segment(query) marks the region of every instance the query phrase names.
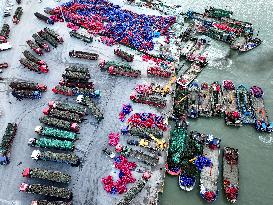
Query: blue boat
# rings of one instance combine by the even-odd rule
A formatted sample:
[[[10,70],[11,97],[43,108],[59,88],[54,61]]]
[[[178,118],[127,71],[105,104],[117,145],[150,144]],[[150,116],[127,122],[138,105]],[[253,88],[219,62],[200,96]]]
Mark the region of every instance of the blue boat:
[[[255,125],[256,130],[266,132],[272,132],[273,130],[273,122],[270,123],[265,109],[263,95],[264,94],[262,89],[260,87],[256,86],[252,86],[250,89],[250,97],[254,111],[255,119],[256,120]]]
[[[255,118],[253,109],[249,96],[250,95],[248,90],[247,89],[244,85],[239,85],[237,88],[236,94],[237,96],[237,101],[238,109],[240,113],[241,120],[243,124],[254,124],[255,122]]]

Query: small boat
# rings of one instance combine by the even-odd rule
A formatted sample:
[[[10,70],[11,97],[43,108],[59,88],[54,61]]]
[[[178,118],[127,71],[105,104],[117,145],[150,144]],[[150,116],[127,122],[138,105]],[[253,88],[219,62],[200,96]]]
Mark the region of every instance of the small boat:
[[[210,160],[211,161],[210,166],[204,166],[201,171],[200,178],[200,194],[202,198],[208,202],[212,202],[216,200],[218,193],[218,189],[217,185],[219,173],[219,164],[220,144],[220,139],[216,138],[211,135],[209,135],[206,140],[206,142],[203,148],[203,156]]]
[[[231,11],[226,10],[222,9],[218,9],[213,7],[208,8],[210,9],[205,9],[205,13],[204,14],[209,17],[216,18],[220,18],[225,17],[229,18],[234,13]]]
[[[237,149],[232,148],[228,147],[224,147],[223,164],[223,178],[224,192],[226,197],[229,202],[234,203],[237,201],[239,190],[239,161],[238,163],[239,158],[239,154]]]
[[[222,117],[223,115],[224,110],[223,109],[222,87],[221,86],[218,82],[213,82],[210,87],[210,88],[212,95],[211,100],[212,112],[213,116],[215,116]]]
[[[236,92],[237,96],[237,102],[239,111],[241,116],[241,120],[243,124],[254,124],[255,122],[254,112],[251,103],[249,93],[245,86],[241,85],[239,85]]]
[[[189,136],[189,138],[187,148],[187,157],[185,160],[184,166],[182,167],[182,171],[178,178],[179,182],[179,185],[181,189],[186,191],[190,191],[194,189],[196,183],[196,179],[199,174],[198,170],[195,164],[193,163],[197,156],[200,156],[203,152],[204,134],[199,133],[195,131],[192,131]]]
[[[180,89],[178,85],[177,84],[175,91],[174,101],[173,106],[173,116],[178,119],[179,119],[184,116],[185,112],[186,111],[188,107],[188,103],[187,99],[188,95],[188,89]]]
[[[212,95],[212,91],[209,86],[207,82],[205,82],[201,84],[201,87],[199,97],[199,107],[198,105],[199,115],[202,116],[207,117],[211,117],[212,115],[212,100],[211,102]]]
[[[269,120],[265,109],[263,95],[264,94],[262,89],[260,87],[256,86],[252,86],[250,89],[250,97],[254,111],[255,119],[256,120],[255,125],[256,130],[266,132],[272,132],[273,128],[273,122],[269,123]]]
[[[198,39],[196,44],[195,45],[191,50],[191,51],[187,53],[186,58],[187,60],[191,61],[191,62],[196,60],[201,56],[208,44],[208,41],[205,39],[199,38],[201,39]]]
[[[231,49],[240,50],[238,49],[246,44],[246,38],[244,37],[240,37],[236,38],[231,44],[230,47]]]
[[[194,24],[190,24],[186,29],[179,37],[180,39],[181,37],[181,41],[185,42],[189,41],[191,37],[194,32]]]
[[[253,49],[259,46],[262,42],[262,40],[258,38],[252,38],[247,40],[246,39],[246,43],[240,47],[239,46],[239,51],[241,52],[245,52]]]
[[[179,84],[182,88],[186,88],[202,71],[205,66],[207,65],[206,58],[204,57],[200,57],[198,60],[194,61],[191,65],[177,80],[177,84]]]
[[[181,172],[181,167],[183,158],[186,154],[186,142],[188,138],[187,130],[188,129],[182,125],[184,124],[179,125],[179,123],[171,132],[170,134],[171,136],[169,145],[167,161],[166,168],[167,173],[169,173],[171,175],[179,175]]]
[[[182,171],[180,167],[169,167],[168,163],[166,163],[165,166],[166,172],[172,176],[179,176],[181,172]]]
[[[197,42],[197,39],[195,38],[190,39],[187,43],[186,41],[186,43],[182,49],[181,50],[180,55],[182,56],[186,56],[194,47]]]
[[[225,112],[225,122],[227,125],[240,126],[241,126],[242,122],[241,124],[240,114],[237,105],[235,86],[233,82],[230,80],[224,80],[223,83],[223,104]]]
[[[178,179],[180,188],[183,190],[188,191],[192,191],[194,189],[196,182],[196,177],[197,173],[198,173],[196,168],[194,164],[192,163],[187,163],[187,164],[184,169],[183,167],[184,172],[179,175]]]
[[[187,113],[188,117],[193,118],[195,118],[194,119],[198,117],[198,111],[199,97],[199,93],[200,89],[198,84],[195,82],[194,82],[189,85],[188,106],[188,111]]]

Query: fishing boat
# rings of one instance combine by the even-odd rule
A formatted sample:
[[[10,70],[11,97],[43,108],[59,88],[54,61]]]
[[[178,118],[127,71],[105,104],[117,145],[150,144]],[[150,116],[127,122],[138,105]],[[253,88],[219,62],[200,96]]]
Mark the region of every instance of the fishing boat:
[[[260,87],[256,86],[252,86],[250,89],[250,97],[254,111],[255,121],[255,126],[256,130],[266,132],[272,132],[273,128],[273,122],[270,123],[265,109],[263,95],[264,94],[262,89]]]
[[[245,44],[239,47],[239,51],[241,52],[245,52],[253,49],[259,46],[260,44],[261,46],[262,40],[258,38],[250,38],[252,39],[247,39]]]
[[[177,119],[179,119],[184,116],[186,111],[187,111],[188,107],[188,102],[187,98],[189,93],[188,89],[180,89],[178,85],[177,84],[175,91],[174,101],[173,106],[173,117]]]
[[[234,203],[237,201],[239,190],[239,154],[237,149],[228,147],[224,147],[223,162],[223,181],[224,191],[226,198],[229,202]]]
[[[207,64],[206,59],[205,57],[200,57],[198,60],[194,61],[191,65],[177,80],[177,84],[179,84],[182,88],[186,88],[202,71]]]
[[[195,45],[197,41],[197,39],[195,38],[191,38],[190,40],[186,42],[183,48],[181,49],[180,54],[181,56],[185,56],[192,50]]]
[[[178,124],[171,132],[170,134],[171,136],[169,145],[167,161],[166,168],[166,172],[171,175],[176,176],[178,176],[181,172],[182,159],[186,154],[186,142],[188,138],[187,129],[183,124]]]
[[[223,109],[223,102],[222,93],[222,89],[221,85],[217,82],[213,82],[210,87],[210,88],[212,95],[211,100],[212,112],[213,116],[215,116],[222,117],[223,115],[224,110]]]
[[[179,185],[182,190],[189,191],[193,190],[196,184],[196,179],[199,174],[199,172],[195,164],[193,163],[195,158],[203,153],[203,146],[204,140],[203,135],[195,131],[192,131],[189,136],[189,138],[187,148],[187,156],[185,160],[185,162],[182,168],[182,171],[178,178],[179,184]]]
[[[195,82],[194,82],[189,85],[188,106],[188,110],[187,113],[188,117],[193,118],[195,118],[194,119],[198,117],[198,111],[199,97],[199,93],[200,89],[198,84]]]
[[[185,42],[189,41],[191,37],[194,32],[194,24],[190,24],[186,29],[179,37],[181,40],[181,41]]]
[[[196,60],[201,56],[208,44],[208,41],[205,39],[201,38],[199,39],[198,39],[195,45],[191,50],[191,51],[187,53],[186,58],[187,60],[191,61],[191,62]]]
[[[184,170],[183,173],[180,174],[178,178],[180,188],[185,191],[192,191],[194,188],[196,184],[196,177],[197,173],[198,173],[196,168],[194,164],[192,163],[187,163],[183,169]]]
[[[244,85],[239,85],[236,92],[237,96],[237,103],[241,118],[241,120],[243,124],[254,124],[255,122],[254,112],[252,106],[250,99],[249,92]]]
[[[227,125],[240,126],[241,126],[242,122],[241,124],[240,114],[237,106],[236,97],[236,92],[234,83],[230,80],[224,80],[223,83],[223,104],[225,112],[225,122]]]
[[[201,171],[200,178],[200,194],[202,198],[208,202],[212,202],[216,200],[218,193],[218,189],[217,185],[219,173],[219,164],[220,144],[220,139],[216,138],[211,135],[210,134],[207,138],[203,148],[203,156],[210,160],[211,161],[210,166],[204,166]]]
[[[201,87],[199,97],[199,103],[198,107],[199,113],[200,116],[209,117],[213,116],[212,115],[212,104],[211,100],[212,96],[212,90],[210,88],[209,84],[206,82],[205,82],[201,84]]]
[[[239,37],[235,39],[234,40],[231,44],[230,47],[231,49],[240,50],[238,49],[246,44],[246,38],[244,37]]]
[[[233,13],[232,11],[224,10],[225,9],[220,9],[212,7],[208,8],[210,9],[205,9],[205,13],[204,14],[209,17],[216,18],[220,18],[225,17],[230,18]]]

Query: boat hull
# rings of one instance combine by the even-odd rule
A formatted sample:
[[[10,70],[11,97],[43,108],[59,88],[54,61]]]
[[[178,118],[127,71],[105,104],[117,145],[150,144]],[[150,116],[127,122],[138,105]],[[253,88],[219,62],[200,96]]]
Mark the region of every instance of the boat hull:
[[[238,150],[233,148],[227,147],[224,148],[223,161],[223,180],[224,190],[225,196],[228,201],[234,204],[237,200],[239,192],[239,162],[238,164],[239,155]]]

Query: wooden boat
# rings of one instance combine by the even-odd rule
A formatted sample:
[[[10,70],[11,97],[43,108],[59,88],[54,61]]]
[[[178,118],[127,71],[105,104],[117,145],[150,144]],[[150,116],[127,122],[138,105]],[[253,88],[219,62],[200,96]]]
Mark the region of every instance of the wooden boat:
[[[253,49],[259,46],[260,44],[261,46],[262,40],[258,38],[252,38],[247,40],[246,39],[246,43],[240,47],[239,46],[239,51],[241,52],[245,52]]]
[[[213,116],[215,116],[222,117],[223,115],[224,110],[223,109],[222,87],[221,86],[218,82],[213,82],[210,87],[211,93],[212,93],[211,100],[212,112]]]
[[[210,9],[205,9],[205,15],[209,16],[208,17],[217,18],[228,17],[226,18],[232,17],[230,16],[234,13],[232,11],[224,10],[225,9],[220,9],[212,7],[208,8]]]
[[[218,194],[218,189],[217,185],[219,173],[219,159],[218,159],[220,152],[220,140],[210,135],[211,136],[208,136],[205,144],[203,148],[203,156],[211,160],[211,164],[209,167],[205,165],[201,171],[200,178],[200,194],[202,198],[208,202],[212,202],[215,201]]]
[[[199,113],[200,116],[209,117],[213,116],[212,115],[212,100],[211,102],[212,94],[212,89],[211,91],[210,87],[207,82],[205,82],[201,84],[201,87],[199,97],[199,103],[198,107]]]
[[[184,172],[179,175],[178,179],[180,188],[183,190],[188,191],[192,191],[194,189],[196,182],[196,177],[197,173],[195,165],[191,163],[187,163],[189,164],[184,168],[183,167]]]
[[[198,39],[196,44],[195,45],[191,50],[191,51],[187,53],[186,58],[186,59],[190,61],[194,61],[198,59],[201,56],[208,44],[208,41],[205,39],[199,38],[201,39]]]
[[[194,47],[197,41],[197,39],[195,38],[193,38],[188,41],[187,42],[181,50],[180,55],[182,56],[186,56]]]
[[[195,131],[192,131],[189,136],[187,147],[187,156],[184,161],[185,161],[184,165],[183,165],[181,174],[180,174],[178,179],[179,183],[179,185],[182,190],[189,191],[193,190],[196,184],[196,179],[199,174],[198,170],[194,163],[193,162],[195,157],[201,155],[202,155],[203,152],[204,134],[201,134]]]
[[[184,116],[188,108],[188,100],[187,100],[189,92],[188,89],[180,89],[179,86],[176,86],[175,93],[173,108],[173,114],[174,118],[179,119]]]
[[[188,117],[193,118],[197,118],[198,116],[198,111],[199,97],[199,93],[200,89],[198,84],[196,82],[192,82],[189,87],[188,104],[188,109],[187,113]]]
[[[250,89],[250,97],[254,111],[255,121],[256,119],[255,126],[256,130],[261,131],[268,132],[272,132],[273,128],[273,122],[270,123],[265,109],[263,95],[264,94],[262,89],[260,87],[256,86],[252,86]]]
[[[187,129],[187,128],[182,125],[177,125],[171,132],[170,134],[171,136],[169,145],[167,161],[166,168],[166,172],[171,175],[179,175],[181,172],[182,159],[186,154],[186,142],[188,138]]]
[[[239,111],[241,116],[241,120],[243,124],[254,124],[255,122],[254,112],[252,106],[250,99],[249,93],[245,86],[241,85],[239,85],[236,92],[237,96],[237,102]]]
[[[234,84],[231,80],[224,80],[223,83],[223,102],[225,113],[225,121],[227,125],[240,126],[241,126],[240,114],[237,106],[236,97],[235,85]]]
[[[179,84],[182,88],[186,88],[202,71],[207,64],[206,59],[205,57],[200,57],[199,60],[194,61],[191,65],[177,80],[177,84]]]
[[[226,198],[229,202],[234,203],[237,201],[239,190],[239,163],[238,158],[239,160],[239,154],[237,149],[232,148],[228,147],[224,147],[223,164],[223,179],[224,191]]]

